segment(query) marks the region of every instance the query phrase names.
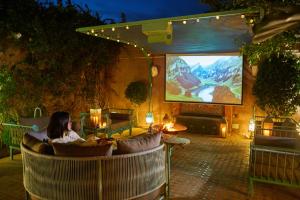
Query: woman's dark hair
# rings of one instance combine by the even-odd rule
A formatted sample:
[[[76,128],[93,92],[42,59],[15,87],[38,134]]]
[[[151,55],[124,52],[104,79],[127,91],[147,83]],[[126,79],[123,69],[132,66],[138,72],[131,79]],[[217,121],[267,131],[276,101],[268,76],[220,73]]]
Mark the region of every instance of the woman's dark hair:
[[[49,126],[48,124],[47,130],[47,134],[50,139],[53,139],[63,137],[63,133],[68,129],[68,124],[70,116],[68,112],[56,112],[54,113],[53,113],[50,119]]]

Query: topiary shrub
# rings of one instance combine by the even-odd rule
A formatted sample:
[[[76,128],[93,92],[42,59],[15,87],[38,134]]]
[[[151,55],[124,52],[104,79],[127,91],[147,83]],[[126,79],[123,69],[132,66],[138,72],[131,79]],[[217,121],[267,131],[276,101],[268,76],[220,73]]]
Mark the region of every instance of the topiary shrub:
[[[142,81],[135,81],[131,83],[130,82],[125,91],[125,97],[131,102],[135,105],[136,109],[135,110],[135,121],[134,123],[136,127],[137,125],[139,120],[138,113],[138,107],[147,100],[147,86],[146,82]]]
[[[269,115],[276,116],[283,116],[292,115],[300,104],[300,62],[298,58],[293,55],[289,54],[273,54],[268,58],[262,60],[258,66],[258,71],[256,81],[253,87],[253,93],[256,97],[256,101],[257,105]]]
[[[128,99],[133,103],[139,105],[145,102],[147,98],[147,84],[143,81],[134,81],[136,82],[131,82],[127,87],[125,91],[125,95],[127,99]]]

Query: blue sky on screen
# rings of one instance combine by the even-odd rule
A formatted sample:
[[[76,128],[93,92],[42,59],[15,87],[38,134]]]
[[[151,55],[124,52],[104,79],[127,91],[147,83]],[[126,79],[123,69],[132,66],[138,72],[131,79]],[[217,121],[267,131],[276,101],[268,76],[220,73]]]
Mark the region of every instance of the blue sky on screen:
[[[185,61],[191,66],[195,65],[196,64],[200,64],[204,67],[206,67],[208,65],[212,64],[219,59],[225,57],[223,56],[178,56]]]

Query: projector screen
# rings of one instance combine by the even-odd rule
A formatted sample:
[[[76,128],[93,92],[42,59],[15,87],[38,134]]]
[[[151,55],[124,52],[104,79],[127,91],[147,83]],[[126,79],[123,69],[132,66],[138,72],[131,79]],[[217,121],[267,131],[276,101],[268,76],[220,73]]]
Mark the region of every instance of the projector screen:
[[[180,102],[195,102],[202,103],[225,104],[233,104],[238,105],[242,104],[242,89],[243,67],[243,57],[237,54],[227,54],[201,55],[167,54],[166,57],[165,97],[165,101]]]

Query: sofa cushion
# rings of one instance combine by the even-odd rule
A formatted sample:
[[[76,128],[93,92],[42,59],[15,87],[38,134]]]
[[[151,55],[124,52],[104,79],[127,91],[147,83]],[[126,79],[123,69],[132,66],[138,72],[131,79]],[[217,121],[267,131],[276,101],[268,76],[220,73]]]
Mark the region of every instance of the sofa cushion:
[[[272,146],[276,147],[280,147],[295,148],[297,140],[295,139],[297,138],[279,137],[275,136],[271,136],[255,135],[254,140],[255,145]]]
[[[160,145],[161,135],[161,133],[157,133],[155,134],[145,134],[138,136],[133,137],[128,139],[122,140],[117,140],[117,153],[120,154],[124,154],[140,152],[152,149]]]
[[[111,128],[113,130],[114,130],[130,126],[130,121],[114,121],[113,123],[112,121]]]
[[[25,146],[31,150],[38,153],[45,154],[53,155],[53,150],[52,146],[45,142],[43,142],[40,140],[39,140],[33,136],[32,136],[27,133],[23,136],[23,140],[22,141],[24,145]]]
[[[36,128],[32,129],[37,132],[44,130],[47,128],[49,121],[50,120],[49,117],[41,117],[37,118],[20,118],[19,120],[19,124],[25,126],[33,126]]]
[[[85,142],[81,143],[53,143],[54,154],[58,156],[65,156],[76,157],[95,156],[111,156],[112,154],[112,143],[110,142],[104,142],[100,143],[94,142],[96,143],[88,142]]]
[[[129,114],[121,113],[110,113],[110,117],[112,121],[117,120],[115,121],[122,120],[120,121],[125,120],[130,120],[130,115]]]

